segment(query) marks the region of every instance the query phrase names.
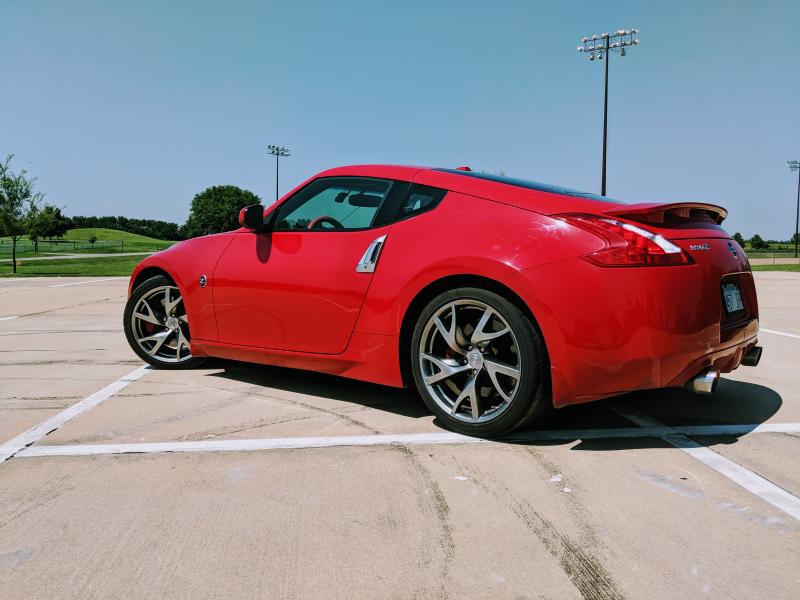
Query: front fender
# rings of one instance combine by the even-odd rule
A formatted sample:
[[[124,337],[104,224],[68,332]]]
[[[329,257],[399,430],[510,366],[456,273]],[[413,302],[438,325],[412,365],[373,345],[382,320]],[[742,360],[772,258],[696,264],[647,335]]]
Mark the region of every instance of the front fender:
[[[132,291],[134,284],[142,273],[150,269],[163,271],[173,280],[181,292],[189,319],[192,338],[215,341],[219,338],[213,304],[213,274],[217,263],[233,239],[235,232],[231,232],[186,240],[174,245],[167,249],[145,258],[134,269],[129,284],[129,295]],[[201,288],[200,279],[202,275],[206,275],[206,286]]]

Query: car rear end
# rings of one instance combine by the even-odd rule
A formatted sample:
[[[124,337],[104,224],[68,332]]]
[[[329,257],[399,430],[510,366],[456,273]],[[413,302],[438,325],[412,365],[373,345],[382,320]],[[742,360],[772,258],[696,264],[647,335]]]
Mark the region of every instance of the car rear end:
[[[518,289],[533,290],[525,297],[541,324],[551,357],[555,405],[587,401],[634,390],[687,385],[698,393],[712,392],[720,373],[730,372],[742,364],[756,365],[761,355],[757,345],[758,307],[753,275],[743,250],[720,225],[727,213],[722,207],[698,203],[622,205],[597,203],[595,210],[552,214],[553,218],[596,237],[597,245],[566,263],[539,266],[521,273],[512,280]],[[545,288],[540,283],[545,280],[552,283]]]
[[[725,373],[736,368],[743,360],[754,367],[760,358],[760,349],[753,349],[758,331],[758,307],[755,285],[750,266],[743,249],[720,225],[727,215],[727,210],[714,205],[698,203],[677,203],[662,205],[643,205],[618,208],[605,211],[609,216],[633,224],[660,237],[681,251],[673,250],[672,256],[681,257],[670,263],[677,266],[693,264],[702,274],[700,283],[706,301],[696,309],[719,329],[708,341],[711,348],[718,349],[732,347],[737,351],[724,353],[724,359],[717,358],[712,366]],[[689,371],[697,367],[690,364]]]

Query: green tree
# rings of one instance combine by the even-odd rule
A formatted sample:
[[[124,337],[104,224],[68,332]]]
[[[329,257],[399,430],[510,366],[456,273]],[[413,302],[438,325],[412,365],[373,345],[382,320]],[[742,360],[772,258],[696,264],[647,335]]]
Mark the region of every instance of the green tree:
[[[745,240],[740,232],[735,232],[732,237],[743,249],[745,245]]]
[[[248,205],[260,203],[260,198],[251,192],[231,185],[224,185],[211,187],[196,195],[192,200],[190,214],[184,227],[183,232],[186,237],[194,237],[238,229],[238,216],[240,209]]]
[[[71,224],[69,218],[63,215],[60,208],[48,204],[40,209],[37,207],[32,210],[28,220],[28,232],[29,238],[35,243],[35,252],[38,252],[38,241],[44,238],[51,239],[54,237],[62,237],[70,227]]]
[[[43,236],[51,240],[53,237],[62,238],[72,226],[71,219],[63,214],[61,208],[47,204],[42,208],[41,215],[43,222]]]
[[[90,235],[88,239],[88,240],[91,245],[91,246],[93,250],[94,243],[96,243],[98,239],[97,236],[93,235]]]
[[[41,192],[35,192],[35,178],[28,178],[27,173],[24,169],[15,174],[10,167],[14,155],[8,155],[4,162],[0,163],[0,235],[6,235],[11,237],[12,245],[12,271],[16,274],[16,250],[17,242],[29,229],[32,219],[37,213],[37,205],[45,195]]]
[[[37,206],[32,208],[28,216],[27,231],[29,239],[34,243],[34,251],[37,255],[39,251],[38,243],[40,238],[44,237],[45,235],[47,216],[43,215],[43,211],[39,210]]]
[[[755,234],[750,240],[750,244],[752,249],[756,250],[763,249],[769,249],[769,244],[760,237],[762,236]]]

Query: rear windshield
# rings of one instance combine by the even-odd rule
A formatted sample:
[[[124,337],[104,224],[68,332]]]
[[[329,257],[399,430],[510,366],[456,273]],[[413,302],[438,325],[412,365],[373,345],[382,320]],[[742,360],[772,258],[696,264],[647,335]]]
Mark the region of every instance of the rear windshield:
[[[584,198],[613,203],[621,203],[620,201],[599,195],[570,189],[558,186],[521,179],[503,176],[470,171],[465,171],[453,169],[434,169],[437,171],[466,176],[524,188],[556,194],[568,196]]]

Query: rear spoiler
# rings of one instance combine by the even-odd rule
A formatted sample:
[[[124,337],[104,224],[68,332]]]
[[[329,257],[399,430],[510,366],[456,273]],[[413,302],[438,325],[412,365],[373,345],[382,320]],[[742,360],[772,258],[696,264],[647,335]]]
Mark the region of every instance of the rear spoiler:
[[[612,215],[644,223],[663,224],[668,221],[706,221],[721,224],[729,213],[725,208],[713,204],[684,202],[685,203],[671,203],[667,204],[647,203],[617,207],[604,211],[604,214]]]

